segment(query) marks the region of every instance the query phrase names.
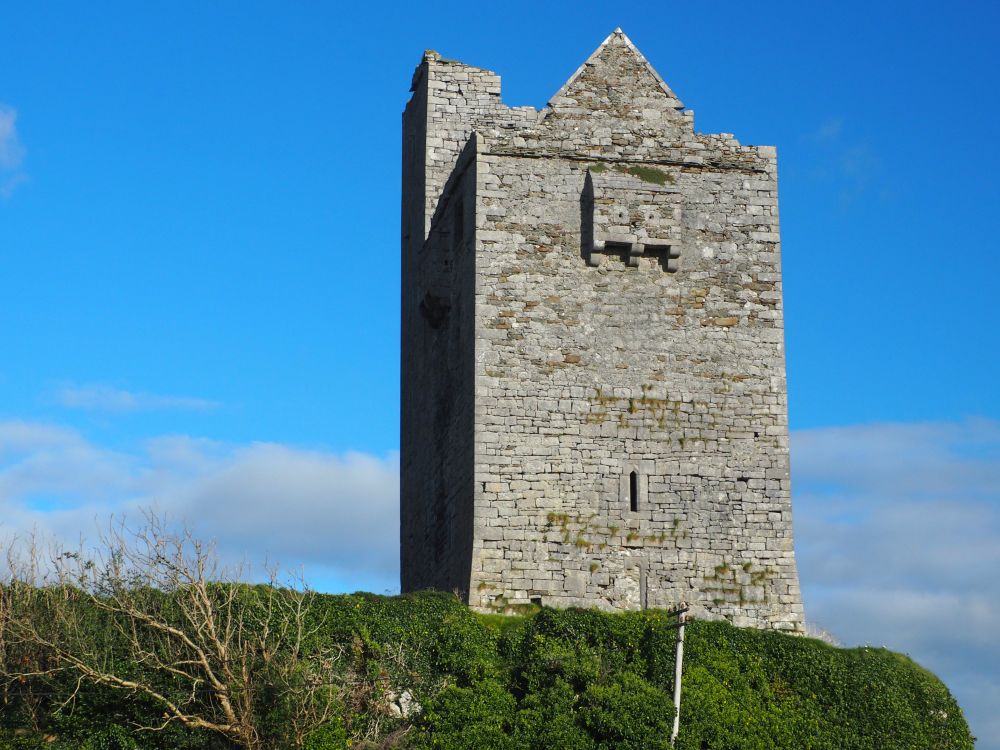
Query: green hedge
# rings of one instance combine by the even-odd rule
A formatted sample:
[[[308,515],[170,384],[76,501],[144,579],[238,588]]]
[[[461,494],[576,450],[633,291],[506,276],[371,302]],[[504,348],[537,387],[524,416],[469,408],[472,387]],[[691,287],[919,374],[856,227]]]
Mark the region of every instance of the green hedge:
[[[428,593],[391,598],[364,594],[320,597],[312,612],[314,632],[304,649],[332,643],[342,645],[345,689],[342,714],[306,739],[308,750],[371,747],[439,748],[443,750],[564,748],[568,750],[669,749],[676,632],[669,618],[657,611],[611,614],[588,610],[542,610],[526,617],[477,616],[450,595]],[[812,639],[733,627],[723,622],[692,622],[687,629],[679,750],[833,750],[968,750],[974,745],[959,707],[941,681],[906,657],[879,648],[839,649]],[[108,689],[85,688],[71,705],[60,706],[69,682],[52,677],[38,693],[48,704],[29,713],[14,690],[0,708],[0,750],[37,748],[111,750],[211,749],[229,747],[209,735],[174,727],[165,733],[127,731],[129,727],[156,722],[150,704]],[[389,700],[406,689],[423,708],[415,717],[395,717]],[[28,728],[25,718],[30,714],[45,724]]]

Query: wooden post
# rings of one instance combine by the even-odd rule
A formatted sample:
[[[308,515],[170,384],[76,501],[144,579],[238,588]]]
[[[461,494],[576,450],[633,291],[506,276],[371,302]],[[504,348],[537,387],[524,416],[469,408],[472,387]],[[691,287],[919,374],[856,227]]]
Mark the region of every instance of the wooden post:
[[[678,634],[676,644],[675,674],[673,700],[675,710],[671,738],[671,746],[675,745],[679,732],[679,718],[681,695],[681,687],[685,620],[686,604],[682,601],[679,606],[678,623]]]

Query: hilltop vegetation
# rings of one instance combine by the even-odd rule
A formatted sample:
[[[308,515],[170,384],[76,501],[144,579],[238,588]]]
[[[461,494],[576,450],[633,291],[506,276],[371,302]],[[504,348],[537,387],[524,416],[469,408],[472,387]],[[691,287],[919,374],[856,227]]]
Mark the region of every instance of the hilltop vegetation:
[[[464,749],[560,748],[590,750],[669,747],[675,633],[666,615],[653,611],[619,614],[545,609],[523,617],[478,616],[451,596],[432,593],[390,598],[365,594],[325,596],[263,586],[210,586],[205,589],[219,613],[256,613],[246,621],[259,629],[289,623],[287,606],[298,603],[303,625],[294,638],[269,640],[258,633],[241,636],[251,647],[222,657],[218,664],[237,663],[221,693],[193,667],[194,681],[162,669],[176,655],[162,632],[133,621],[72,586],[18,589],[8,584],[2,589],[0,669],[6,676],[0,701],[0,748],[112,749],[332,748],[385,747]],[[943,683],[903,655],[876,648],[838,649],[813,639],[735,628],[723,622],[693,622],[687,629],[679,748],[740,750],[844,748],[882,750],[970,749],[974,745],[961,711]],[[171,712],[147,691],[88,678],[56,651],[61,643],[84,652],[83,661],[147,686],[191,715],[220,720],[220,695],[243,702],[253,728],[243,740],[214,728],[169,720]],[[158,619],[184,630],[187,591],[180,587],[169,593],[143,588],[144,601]],[[25,614],[51,646],[25,637]],[[311,723],[299,720],[305,709],[313,711]],[[295,737],[288,727],[308,730]]]

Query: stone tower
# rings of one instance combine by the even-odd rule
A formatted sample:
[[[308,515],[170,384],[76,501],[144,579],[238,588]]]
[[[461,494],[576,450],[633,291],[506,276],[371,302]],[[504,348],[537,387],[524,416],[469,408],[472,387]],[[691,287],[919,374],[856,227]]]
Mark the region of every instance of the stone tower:
[[[402,295],[401,558],[403,591],[431,588],[455,591],[477,609],[502,609],[521,603],[627,609],[691,603],[702,617],[723,616],[738,624],[798,630],[803,618],[792,540],[775,148],[743,146],[729,134],[696,134],[691,114],[620,29],[611,34],[542,110],[503,105],[498,75],[426,52],[416,71],[403,120]]]

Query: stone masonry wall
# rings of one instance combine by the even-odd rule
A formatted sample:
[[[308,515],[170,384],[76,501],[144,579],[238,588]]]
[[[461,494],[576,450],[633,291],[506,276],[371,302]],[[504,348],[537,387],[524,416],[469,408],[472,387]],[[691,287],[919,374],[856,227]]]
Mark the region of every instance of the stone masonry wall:
[[[700,616],[729,618],[738,624],[800,630],[802,613],[792,542],[775,152],[773,148],[741,146],[732,136],[695,134],[691,115],[624,35],[616,31],[541,112],[505,109],[491,90],[469,113],[452,112],[451,100],[428,103],[427,123],[436,122],[435,108],[449,123],[446,139],[437,125],[428,127],[424,190],[412,179],[406,199],[434,203],[429,237],[415,257],[409,308],[404,285],[403,588],[458,588],[475,608],[500,610],[522,603],[626,609],[691,602]],[[435,476],[450,477],[464,486],[449,489],[447,565],[433,562],[434,534],[443,539],[435,512]],[[450,300],[449,333],[420,333],[418,296],[430,290]],[[462,414],[447,446],[427,439],[433,412],[448,408]],[[448,256],[455,204],[466,207],[461,230],[469,240],[467,255]],[[435,89],[469,98],[466,80]],[[440,76],[486,74],[452,64]],[[440,63],[425,58],[424,77]],[[454,345],[419,344],[448,337]],[[460,462],[470,472],[440,469]],[[467,536],[452,529],[468,522]],[[436,280],[448,266],[448,284]]]
[[[403,114],[401,361],[401,573],[403,591],[432,588],[468,595],[471,565],[473,494],[473,359],[475,350],[473,313],[475,217],[476,196],[471,192],[465,201],[453,201],[453,191],[475,191],[475,179],[465,175],[467,170],[475,171],[475,148],[467,149],[474,129],[486,125],[502,127],[536,115],[531,108],[507,109],[500,101],[500,78],[494,73],[440,58],[437,53],[427,52],[413,76],[412,97]],[[464,229],[461,252],[453,245],[454,207],[463,205]]]

